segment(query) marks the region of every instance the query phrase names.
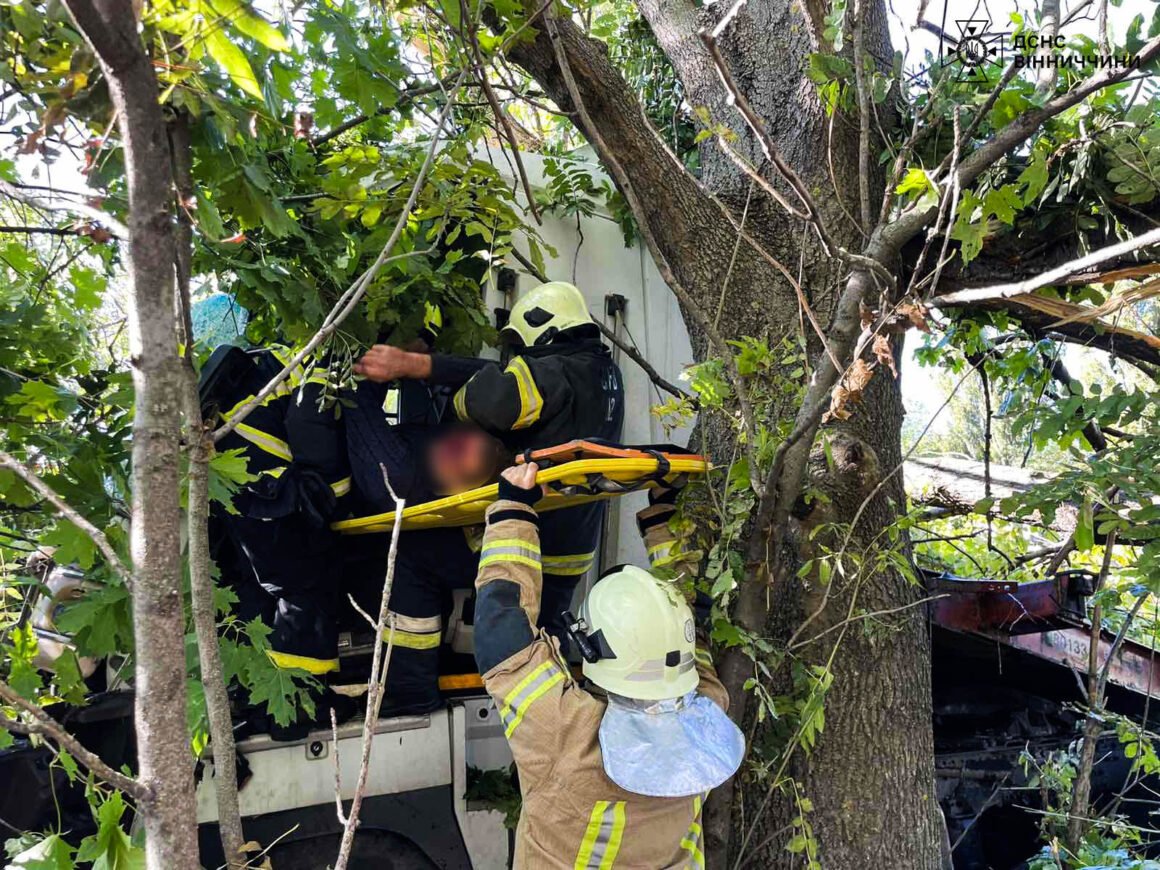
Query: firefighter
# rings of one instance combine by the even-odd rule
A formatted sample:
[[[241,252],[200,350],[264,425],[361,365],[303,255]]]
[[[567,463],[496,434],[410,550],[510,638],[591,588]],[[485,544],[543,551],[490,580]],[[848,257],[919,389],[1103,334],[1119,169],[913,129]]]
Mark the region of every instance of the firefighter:
[[[593,689],[582,688],[574,679],[554,637],[535,629],[540,605],[541,564],[536,503],[543,491],[535,484],[536,464],[525,464],[503,472],[498,501],[489,508],[478,577],[475,622],[476,655],[488,691],[495,701],[518,771],[523,803],[516,838],[514,868],[704,867],[700,812],[708,792],[734,774],[745,752],[744,736],[725,714],[728,699],[704,649],[696,647],[694,618],[678,586],[631,565],[612,569],[593,586],[569,629],[583,656],[583,673]],[[641,525],[653,549],[673,537],[664,518],[673,508],[660,502],[640,513]]]
[[[583,438],[617,442],[621,434],[624,398],[621,373],[605,347],[580,291],[570,283],[548,282],[533,289],[516,303],[500,336],[516,354],[504,369],[494,362],[435,354],[413,353],[386,345],[376,345],[354,367],[371,380],[420,379],[432,384],[460,384],[452,404],[459,420],[471,421],[503,439],[514,451],[543,448]],[[593,503],[551,513],[542,523],[544,581],[543,600],[544,622],[557,637],[565,637],[561,613],[570,606],[576,584],[593,564],[604,511],[603,503]]]
[[[259,477],[234,496],[234,514],[215,505],[213,521],[219,545],[216,555],[226,578],[239,594],[239,612],[245,617],[261,616],[271,628],[269,656],[276,666],[322,675],[337,669],[337,620],[341,566],[336,550],[336,538],[328,527],[352,485],[344,446],[334,427],[335,410],[320,407],[326,372],[309,373],[298,365],[268,398],[256,407],[218,445],[218,450],[242,449],[248,460],[248,470]],[[291,360],[289,351],[279,346],[248,352],[233,346],[220,346],[204,368],[200,390],[204,417],[215,424],[231,420]],[[227,539],[233,548],[222,546]]]
[[[357,516],[395,511],[394,495],[412,505],[473,489],[494,481],[511,457],[500,441],[472,424],[456,423],[439,427],[402,423],[388,426],[381,400],[385,385],[364,382],[345,403],[343,419],[353,480],[352,510]],[[453,588],[470,588],[478,561],[459,527],[408,531],[400,536],[389,608],[394,624],[392,661],[388,672],[383,716],[429,713],[443,704],[438,687],[440,646]],[[360,535],[343,538],[344,586],[366,612],[378,612],[391,535]]]

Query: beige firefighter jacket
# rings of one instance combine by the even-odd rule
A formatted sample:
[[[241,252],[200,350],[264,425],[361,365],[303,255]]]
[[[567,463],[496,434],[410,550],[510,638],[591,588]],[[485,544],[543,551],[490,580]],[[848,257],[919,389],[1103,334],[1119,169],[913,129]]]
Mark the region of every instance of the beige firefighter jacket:
[[[532,642],[484,674],[485,687],[495,700],[519,773],[523,805],[516,836],[514,870],[544,870],[562,868],[657,870],[672,868],[703,868],[701,813],[705,795],[674,798],[655,798],[630,793],[616,786],[604,772],[597,734],[607,701],[578,685],[561,655],[557,641],[532,628]],[[531,627],[537,624],[542,584],[535,510],[513,501],[499,501],[490,508],[476,584],[478,590],[498,580],[519,584],[519,602]],[[673,507],[659,504],[638,514],[652,558],[676,568],[674,537],[665,521]],[[704,651],[698,649],[699,690],[725,709],[728,697]]]

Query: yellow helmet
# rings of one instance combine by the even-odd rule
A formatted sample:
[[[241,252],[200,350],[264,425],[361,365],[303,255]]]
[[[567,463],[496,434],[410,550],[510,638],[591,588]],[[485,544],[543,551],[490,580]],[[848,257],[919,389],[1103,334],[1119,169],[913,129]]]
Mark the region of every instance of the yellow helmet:
[[[549,343],[558,333],[574,327],[593,323],[583,296],[577,287],[567,282],[548,282],[537,286],[516,302],[511,310],[508,323],[502,331],[519,337],[526,348]]]
[[[693,614],[678,589],[641,568],[628,565],[606,575],[593,586],[582,605],[578,631],[585,633],[583,673],[591,681],[609,692],[635,700],[659,700],[679,698],[696,689],[700,680],[694,661],[695,633]]]

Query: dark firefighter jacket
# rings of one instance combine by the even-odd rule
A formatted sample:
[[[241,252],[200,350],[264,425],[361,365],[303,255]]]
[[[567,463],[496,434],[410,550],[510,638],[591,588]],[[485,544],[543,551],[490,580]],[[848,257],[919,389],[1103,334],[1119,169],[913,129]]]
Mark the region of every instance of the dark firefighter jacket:
[[[307,373],[300,365],[219,444],[220,449],[244,449],[250,472],[260,475],[234,497],[234,515],[215,507],[214,526],[223,531],[215,554],[225,579],[239,594],[239,612],[245,620],[259,615],[272,628],[270,656],[278,667],[302,668],[318,675],[337,669],[337,621],[341,568],[334,534],[327,528],[352,485],[336,407],[320,408],[319,401],[325,385],[325,372]],[[252,352],[220,347],[203,370],[201,397],[205,418],[216,423],[233,419],[292,358],[288,350],[278,347]]]
[[[504,440],[515,451],[550,447],[576,439],[597,439],[619,442],[623,421],[624,392],[620,370],[599,338],[562,334],[547,346],[524,349],[503,369],[498,364],[437,355],[432,360],[432,382],[462,385],[454,396],[453,405],[459,420],[471,420]],[[556,512],[544,518],[542,529],[544,572],[548,580],[544,593],[544,621],[560,636],[559,612],[570,605],[572,589],[593,564],[604,510],[603,504],[594,503]]]
[[[700,816],[705,795],[674,798],[645,797],[620,789],[604,774],[598,731],[607,702],[575,682],[554,638],[535,630],[540,602],[541,575],[537,513],[516,501],[497,501],[489,510],[478,576],[475,618],[476,655],[488,691],[496,703],[518,769],[523,802],[516,838],[514,869],[587,868],[594,870],[691,868],[704,870]],[[667,523],[660,520],[672,507],[656,505],[638,515],[650,550],[671,554],[677,550]],[[699,690],[725,709],[728,699],[704,649],[697,648]]]
[[[332,491],[330,514],[335,500],[348,494],[351,484],[345,445],[335,424],[335,408],[323,410],[318,406],[327,375],[323,368],[308,374],[301,364],[218,445],[219,450],[245,448],[250,472],[262,475],[244,499],[257,518],[274,518],[292,513],[304,498],[314,502],[312,509],[325,507],[326,497],[309,499],[310,482],[291,487],[274,483],[288,473],[315,475]],[[276,346],[248,353],[237,348],[219,348],[206,366],[201,387],[203,410],[209,420],[230,421],[291,360],[292,354],[285,348]]]

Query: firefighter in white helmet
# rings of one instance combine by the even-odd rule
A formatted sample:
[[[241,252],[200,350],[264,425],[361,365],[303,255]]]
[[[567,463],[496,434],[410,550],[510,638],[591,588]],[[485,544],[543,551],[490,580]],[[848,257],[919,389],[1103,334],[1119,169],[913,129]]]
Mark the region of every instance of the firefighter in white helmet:
[[[744,736],[725,714],[728,699],[705,650],[697,648],[693,615],[675,580],[664,580],[634,565],[611,570],[593,586],[569,629],[583,657],[583,672],[591,688],[576,683],[554,637],[535,628],[540,604],[541,564],[536,503],[543,493],[535,481],[535,463],[506,469],[500,481],[499,500],[489,508],[476,588],[475,625],[476,658],[497,708],[518,769],[523,801],[515,848],[514,868],[704,868],[700,815],[707,793],[735,773],[745,752]],[[672,567],[683,567],[668,521],[673,505],[661,501],[637,515],[651,555]]]

